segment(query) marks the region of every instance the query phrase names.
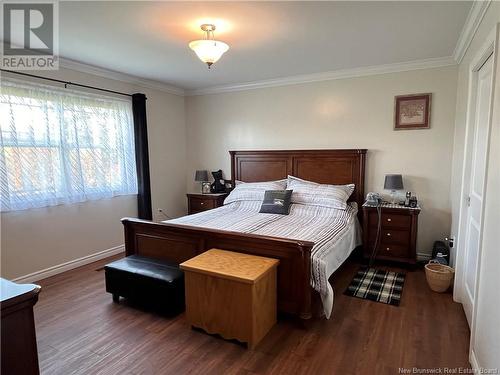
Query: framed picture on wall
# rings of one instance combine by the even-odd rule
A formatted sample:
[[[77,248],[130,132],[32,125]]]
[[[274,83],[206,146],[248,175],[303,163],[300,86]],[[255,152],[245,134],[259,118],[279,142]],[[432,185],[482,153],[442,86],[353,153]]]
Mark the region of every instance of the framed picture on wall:
[[[394,128],[395,130],[416,129],[426,129],[430,128],[430,121],[431,101],[432,93],[425,93],[423,94],[403,95],[395,97],[395,123]]]

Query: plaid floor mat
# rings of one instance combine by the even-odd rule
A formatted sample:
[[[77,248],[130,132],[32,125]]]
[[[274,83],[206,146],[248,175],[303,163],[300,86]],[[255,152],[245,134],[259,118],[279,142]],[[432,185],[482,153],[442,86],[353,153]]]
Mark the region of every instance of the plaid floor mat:
[[[392,305],[399,306],[400,301],[405,278],[405,274],[374,269],[372,268],[361,268],[357,273],[349,286],[346,290],[344,294],[364,299],[366,299]]]

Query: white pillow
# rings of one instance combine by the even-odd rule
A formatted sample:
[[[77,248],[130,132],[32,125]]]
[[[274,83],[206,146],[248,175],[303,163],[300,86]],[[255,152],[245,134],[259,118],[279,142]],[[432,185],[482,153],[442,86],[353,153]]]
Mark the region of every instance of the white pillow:
[[[291,201],[293,203],[327,207],[346,210],[347,206],[347,201],[354,190],[355,186],[354,184],[342,185],[336,185],[320,184],[310,181],[303,180],[293,176],[288,176],[287,185],[287,190],[293,190]]]
[[[234,202],[239,201],[264,201],[264,195],[266,190],[285,190],[287,183],[287,179],[282,179],[284,180],[261,182],[247,183],[239,181],[235,181],[235,187],[224,201],[224,205]]]

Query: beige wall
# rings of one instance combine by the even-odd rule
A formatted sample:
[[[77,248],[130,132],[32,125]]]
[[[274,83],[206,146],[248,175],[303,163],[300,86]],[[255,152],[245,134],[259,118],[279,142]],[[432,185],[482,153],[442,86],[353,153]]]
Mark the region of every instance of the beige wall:
[[[187,187],[192,190],[197,187],[193,183],[194,170],[202,168],[213,170],[222,168],[228,177],[230,173],[230,162],[228,150],[249,149],[363,148],[368,148],[366,180],[367,191],[382,191],[384,175],[388,173],[400,173],[404,174],[405,188],[418,194],[423,209],[419,220],[418,252],[429,253],[434,240],[440,239],[449,234],[451,209],[449,198],[450,172],[453,136],[457,71],[456,66],[436,69],[414,71],[314,83],[191,97],[186,99],[186,119],[188,139],[188,150]],[[427,130],[393,131],[394,95],[428,92],[433,93],[431,129]]]
[[[6,213],[1,213],[1,276],[7,278],[14,278],[22,276],[105,250],[123,244],[123,231],[119,218],[137,215],[136,196],[124,196],[77,204]],[[155,219],[162,219],[155,210],[160,207],[171,216],[179,216],[185,213],[185,199],[182,199],[185,192],[185,163],[186,147],[185,136],[184,97],[174,95],[161,91],[140,87],[127,83],[108,79],[66,69],[55,72],[36,73],[56,78],[130,93],[139,92],[146,93],[147,99],[148,133],[153,207]]]

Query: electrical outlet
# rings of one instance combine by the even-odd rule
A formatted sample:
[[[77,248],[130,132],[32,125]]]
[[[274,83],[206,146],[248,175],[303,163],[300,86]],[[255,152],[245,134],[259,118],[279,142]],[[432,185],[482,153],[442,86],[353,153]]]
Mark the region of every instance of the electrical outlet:
[[[172,219],[172,217],[171,217],[161,208],[157,208],[156,211],[163,216],[163,219],[162,220],[168,219]]]

